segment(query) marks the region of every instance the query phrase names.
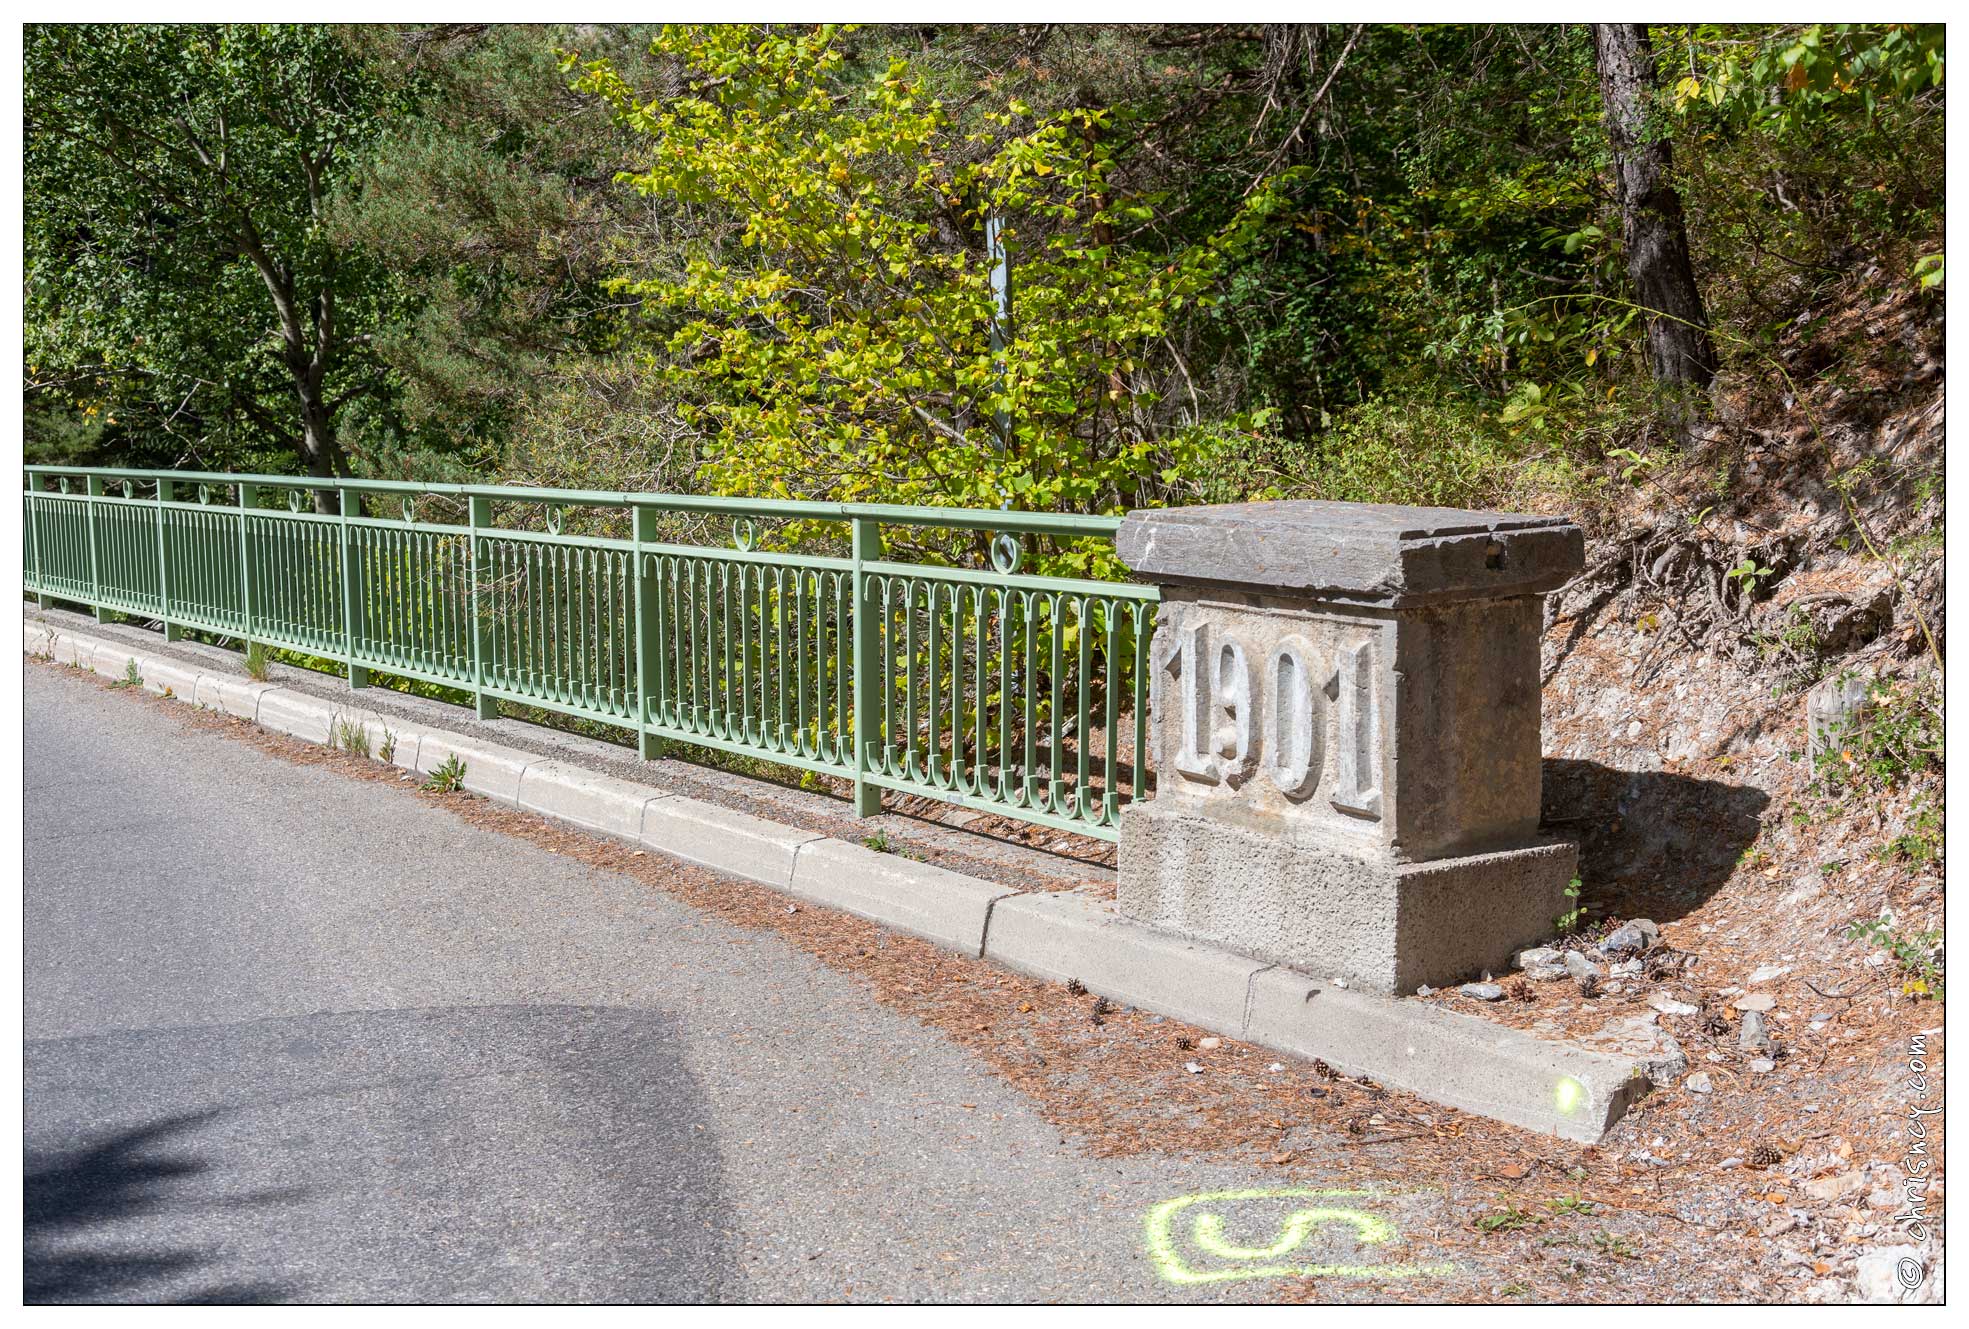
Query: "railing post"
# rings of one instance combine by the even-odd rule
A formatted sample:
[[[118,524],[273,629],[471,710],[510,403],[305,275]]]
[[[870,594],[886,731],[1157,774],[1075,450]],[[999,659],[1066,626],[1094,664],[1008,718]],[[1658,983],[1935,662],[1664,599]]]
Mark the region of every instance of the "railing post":
[[[258,506],[259,486],[241,482],[238,486],[238,558],[240,582],[241,634],[242,644],[248,644],[253,640],[255,615],[259,597],[251,559],[248,514]]]
[[[350,492],[345,488],[337,488],[338,531],[341,578],[344,659],[350,688],[357,689],[369,686],[371,670],[355,662],[358,622],[363,612],[362,584],[351,542],[349,519]],[[360,493],[354,495],[354,501],[360,505]]]
[[[181,639],[184,629],[171,618],[171,594],[167,512],[165,505],[172,501],[175,493],[174,482],[161,476],[156,482],[156,501],[155,505],[158,565],[159,613],[167,642]]]
[[[27,479],[26,500],[26,524],[32,555],[37,607],[44,610],[51,606],[53,600],[45,591],[46,586],[42,564],[39,519],[40,506],[36,497],[41,491],[40,481],[31,474]]]
[[[491,652],[489,619],[481,599],[481,566],[485,560],[481,532],[492,526],[492,504],[489,498],[473,496],[468,501],[470,535],[469,586],[472,619],[471,636],[471,660],[476,713],[481,720],[497,718],[497,701],[485,691],[490,671],[488,663]]]
[[[111,614],[102,602],[102,589],[96,499],[104,494],[104,483],[101,478],[92,476],[85,480],[85,504],[89,549],[93,615],[100,624],[110,622]]]
[[[657,760],[663,755],[664,739],[648,731],[651,704],[660,702],[659,654],[662,648],[658,640],[661,624],[658,599],[659,577],[644,576],[644,544],[656,541],[656,510],[638,507],[633,509],[632,587],[635,595],[635,623],[637,703],[636,707],[639,753],[644,760]]]
[[[873,816],[881,812],[881,789],[867,780],[874,748],[881,736],[877,716],[880,703],[880,668],[878,623],[872,600],[872,582],[863,569],[866,562],[878,561],[882,551],[879,524],[872,518],[855,518],[852,522],[852,597],[854,606],[853,683],[853,711],[854,807],[856,816]]]

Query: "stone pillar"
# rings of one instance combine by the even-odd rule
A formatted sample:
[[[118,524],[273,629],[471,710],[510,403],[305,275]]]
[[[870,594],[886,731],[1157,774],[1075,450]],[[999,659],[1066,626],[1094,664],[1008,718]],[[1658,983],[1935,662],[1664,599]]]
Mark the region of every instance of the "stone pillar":
[[[1514,947],[1550,935],[1576,864],[1573,844],[1539,837],[1541,597],[1582,567],[1581,530],[1560,517],[1302,501],[1136,511],[1120,527],[1116,549],[1137,576],[1164,590],[1151,652],[1150,757],[1157,780],[1155,796],[1124,811],[1119,831],[1119,908],[1132,919],[1372,992],[1397,993],[1504,969]]]

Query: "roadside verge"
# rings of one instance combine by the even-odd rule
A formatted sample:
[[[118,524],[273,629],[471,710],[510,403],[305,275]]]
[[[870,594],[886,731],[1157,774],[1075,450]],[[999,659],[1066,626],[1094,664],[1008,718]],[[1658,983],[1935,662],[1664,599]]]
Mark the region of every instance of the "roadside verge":
[[[494,801],[749,880],[1053,982],[1076,980],[1093,993],[1254,1044],[1313,1059],[1462,1110],[1576,1141],[1596,1142],[1667,1065],[1673,1049],[1639,1028],[1627,1045],[1593,1048],[1550,1040],[1418,1003],[1362,996],[1323,979],[1163,934],[1121,918],[1111,902],[1084,892],[1022,891],[586,768],[567,759],[367,710],[354,694],[342,702],[222,672],[162,642],[139,646],[60,621],[29,606],[24,611],[24,651],[311,742],[353,748],[422,776],[462,763],[459,786]]]

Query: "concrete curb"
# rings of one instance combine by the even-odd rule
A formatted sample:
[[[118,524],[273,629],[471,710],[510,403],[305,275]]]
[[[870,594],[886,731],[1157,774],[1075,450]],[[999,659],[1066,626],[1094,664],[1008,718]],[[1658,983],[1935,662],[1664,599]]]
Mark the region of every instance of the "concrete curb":
[[[988,923],[995,904],[1020,895],[1010,888],[980,881],[955,872],[832,839],[804,843],[797,851],[789,887],[792,894],[908,932],[973,957],[984,954]]]
[[[435,727],[396,729],[377,714],[265,683],[198,670],[179,658],[39,622],[27,607],[23,649],[115,679],[135,660],[144,688],[320,744],[334,740],[338,721],[360,723],[377,754],[387,729],[397,735],[393,763],[426,776],[453,754],[465,763],[464,787],[487,798],[761,884],[1050,981],[1080,980],[1091,992],[1291,1055],[1312,1058],[1449,1106],[1567,1139],[1593,1143],[1649,1088],[1648,1072],[1667,1062],[1668,1053],[1609,1043],[1607,1052],[1550,1040],[1421,1003],[1368,996],[1292,970],[1180,938],[1122,919],[1111,903],[1072,892],[1021,892],[942,869]]]

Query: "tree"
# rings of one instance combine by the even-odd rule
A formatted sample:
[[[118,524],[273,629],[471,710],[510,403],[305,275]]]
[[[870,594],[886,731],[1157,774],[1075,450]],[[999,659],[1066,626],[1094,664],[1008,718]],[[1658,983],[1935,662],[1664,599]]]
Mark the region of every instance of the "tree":
[[[1713,381],[1718,361],[1694,273],[1680,196],[1673,182],[1672,147],[1666,131],[1651,121],[1657,85],[1654,55],[1645,24],[1597,24],[1594,31],[1606,127],[1612,151],[1626,263],[1634,299],[1645,311],[1650,366],[1657,383],[1703,389]]]
[[[108,409],[130,434],[171,437],[213,465],[283,451],[312,477],[349,473],[337,417],[352,400],[387,389],[371,336],[393,294],[387,272],[330,241],[322,225],[331,192],[388,112],[378,86],[336,31],[316,26],[41,25],[27,29],[24,88],[27,318],[30,385]]]
[[[1224,263],[1276,203],[1271,188],[1257,189],[1222,229],[1172,251],[1114,243],[1110,229],[1142,227],[1153,211],[1108,185],[1117,163],[1106,110],[1072,109],[1039,119],[1017,97],[1003,100],[964,135],[906,58],[851,67],[831,27],[798,34],[720,27],[666,29],[656,45],[688,69],[689,85],[665,99],[638,93],[605,61],[588,62],[579,81],[651,142],[648,169],[628,177],[642,194],[680,201],[696,220],[696,236],[680,270],[624,279],[619,287],[669,326],[652,350],[704,438],[704,479],[719,492],[1071,511],[1112,511],[1153,501],[1163,474],[1201,438],[1158,409],[1169,379],[1149,368],[1148,354],[1211,288]],[[983,231],[988,214],[1005,219],[1018,303],[1002,348],[992,345],[993,299]]]

